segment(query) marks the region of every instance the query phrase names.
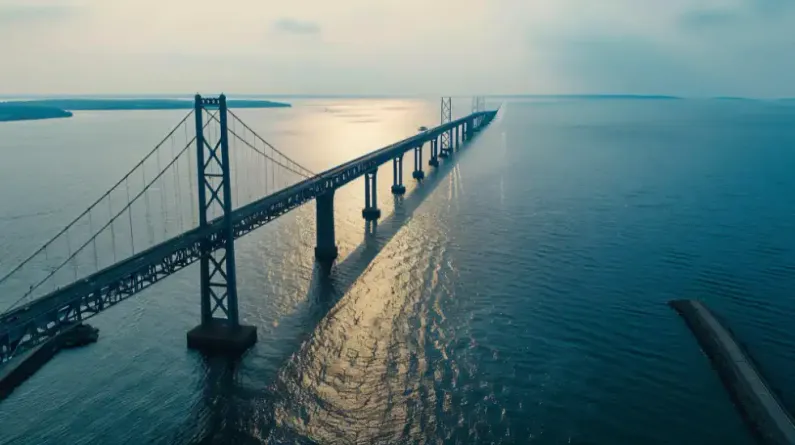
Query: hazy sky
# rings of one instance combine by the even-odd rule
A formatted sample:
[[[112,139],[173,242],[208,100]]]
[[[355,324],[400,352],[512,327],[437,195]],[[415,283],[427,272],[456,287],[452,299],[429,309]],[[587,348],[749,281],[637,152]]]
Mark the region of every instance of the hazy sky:
[[[0,94],[29,93],[151,93],[209,91],[278,94],[303,93],[415,94],[526,93],[657,93],[695,96],[732,95],[764,97],[795,96],[795,0],[187,0],[0,0]]]

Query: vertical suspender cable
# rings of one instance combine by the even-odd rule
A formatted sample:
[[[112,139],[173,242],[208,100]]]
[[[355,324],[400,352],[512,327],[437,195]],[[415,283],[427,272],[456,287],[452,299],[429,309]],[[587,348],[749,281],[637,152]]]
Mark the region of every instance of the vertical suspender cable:
[[[181,207],[181,203],[179,185],[179,173],[178,162],[175,161],[174,164],[175,170],[171,172],[174,179],[175,193],[175,200],[176,210],[178,217],[178,222],[180,229],[180,233],[184,231],[182,214]],[[171,148],[172,152],[172,159],[176,160],[175,149],[175,140],[172,138]]]
[[[161,205],[161,220],[163,221],[164,235],[164,239],[168,239],[168,213],[165,190],[165,179],[162,184],[159,188],[161,197],[160,201]],[[157,158],[157,171],[162,173],[160,158],[160,152],[158,149]]]
[[[93,242],[93,251],[95,268],[95,272],[99,270],[98,259],[98,255],[96,243],[96,237],[94,237]],[[94,235],[93,226],[92,216],[92,212],[90,211],[88,217],[89,215],[89,231],[92,237]]]
[[[129,181],[125,179],[125,184],[127,196],[127,208],[130,231],[131,249],[134,256],[135,250],[133,232],[132,215],[131,217],[132,211],[132,207],[130,202],[129,185]]]
[[[110,196],[109,193],[108,198],[109,218],[111,222],[110,227],[111,231],[112,251],[113,251],[114,263],[117,262],[117,257],[115,241],[115,236],[114,223],[112,207]]]
[[[148,195],[148,189],[144,192],[145,210],[145,216],[147,227],[147,231],[149,236],[149,240],[150,246],[155,244],[154,235],[154,229],[152,225],[151,216],[150,203]],[[142,186],[146,187],[147,183],[145,171],[145,163],[142,167]]]

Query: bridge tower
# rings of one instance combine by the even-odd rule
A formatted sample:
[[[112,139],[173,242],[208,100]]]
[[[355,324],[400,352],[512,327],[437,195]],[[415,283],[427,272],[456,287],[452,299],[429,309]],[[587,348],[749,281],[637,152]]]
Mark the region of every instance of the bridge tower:
[[[203,98],[197,94],[195,98],[196,153],[198,177],[199,229],[209,229],[213,210],[218,209],[221,213],[221,228],[217,235],[204,236],[200,243],[201,324],[187,333],[188,347],[206,352],[227,353],[242,353],[256,342],[256,327],[241,325],[239,319],[236,279],[232,198],[226,98],[223,94],[216,98]],[[204,123],[203,112],[208,109],[216,109],[219,123],[218,140],[208,141],[203,131]]]
[[[479,116],[470,120],[465,123],[464,137],[466,141],[472,138],[479,124]],[[482,111],[482,97],[476,96],[472,98],[471,114],[473,115]]]
[[[441,138],[438,156],[444,158],[448,157],[452,149],[453,139],[453,130],[449,129],[441,134]],[[452,108],[451,97],[441,97],[441,125],[442,125],[452,122]]]
[[[472,114],[479,113],[485,111],[485,97],[481,96],[476,96],[478,97],[473,97],[472,102]],[[480,116],[475,118],[474,127],[480,127],[484,117]]]

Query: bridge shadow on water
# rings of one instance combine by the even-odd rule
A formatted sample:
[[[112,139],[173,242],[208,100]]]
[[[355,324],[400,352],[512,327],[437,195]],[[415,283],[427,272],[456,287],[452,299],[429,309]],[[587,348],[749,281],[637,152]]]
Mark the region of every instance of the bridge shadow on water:
[[[478,139],[477,135],[458,152],[446,159],[441,159],[437,168],[424,167],[427,176],[406,196],[394,196],[395,204],[393,213],[379,222],[364,222],[365,236],[363,242],[342,261],[334,265],[330,271],[328,267],[316,262],[307,294],[308,305],[285,329],[294,331],[297,324],[303,326],[299,336],[277,348],[285,353],[278,366],[262,366],[262,360],[253,366],[267,369],[249,369],[242,359],[257,360],[250,354],[235,360],[219,357],[201,357],[204,371],[201,400],[194,406],[189,421],[164,443],[215,444],[220,443],[253,444],[272,443],[271,432],[275,424],[274,403],[280,394],[275,382],[284,364],[312,334],[383,249],[413,216],[415,211],[456,167],[461,156],[466,154],[466,148]],[[279,431],[278,443],[314,443],[311,439],[304,437],[283,437],[290,432]],[[259,342],[273,341],[261,328]],[[283,340],[284,336],[276,334],[271,336]],[[267,360],[273,362],[272,353]]]

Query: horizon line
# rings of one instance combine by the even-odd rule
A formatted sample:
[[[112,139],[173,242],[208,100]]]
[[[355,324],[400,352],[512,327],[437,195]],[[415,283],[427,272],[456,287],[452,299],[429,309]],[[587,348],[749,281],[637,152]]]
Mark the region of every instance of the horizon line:
[[[588,98],[621,99],[665,99],[672,100],[695,99],[747,100],[765,101],[788,100],[794,100],[795,98],[787,96],[766,98],[741,96],[689,96],[665,94],[597,93],[555,93],[549,94],[527,93],[518,93],[516,94],[496,94],[452,95],[448,97],[461,98],[481,97],[498,99],[509,98]],[[19,93],[5,94],[0,93],[0,99],[43,98],[179,98],[192,99],[196,93],[92,93],[76,94],[72,93],[30,94]],[[443,95],[419,94],[360,94],[326,93],[313,94],[299,93],[290,94],[246,93],[222,93],[229,97],[243,98],[247,97],[268,98],[299,98],[315,99],[338,98],[418,98],[443,97]],[[210,95],[222,94],[214,93]]]

